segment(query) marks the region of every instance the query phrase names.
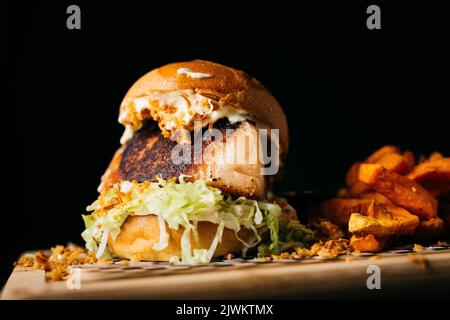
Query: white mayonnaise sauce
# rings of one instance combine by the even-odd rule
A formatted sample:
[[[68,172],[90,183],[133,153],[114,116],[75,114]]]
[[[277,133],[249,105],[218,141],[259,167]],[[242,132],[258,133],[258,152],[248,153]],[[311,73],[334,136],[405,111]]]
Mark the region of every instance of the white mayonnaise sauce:
[[[205,78],[210,78],[214,76],[211,74],[196,72],[194,72],[187,68],[180,68],[178,69],[177,70],[177,74],[184,74],[192,78],[196,78],[200,79]]]

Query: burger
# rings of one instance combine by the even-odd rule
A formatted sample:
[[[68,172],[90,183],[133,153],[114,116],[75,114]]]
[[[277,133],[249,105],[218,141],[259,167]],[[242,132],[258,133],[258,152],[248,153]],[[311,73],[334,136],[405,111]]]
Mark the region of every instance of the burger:
[[[283,244],[280,234],[280,225],[296,219],[295,210],[285,202],[275,200],[270,195],[274,175],[265,175],[265,169],[274,163],[282,168],[288,149],[288,126],[284,112],[274,96],[259,82],[245,73],[219,64],[201,60],[173,63],[150,71],[133,84],[120,105],[119,121],[125,128],[121,143],[101,180],[98,199],[86,209],[91,213],[83,216],[86,228],[82,234],[88,250],[103,258],[117,257],[137,261],[164,261],[190,263],[206,263],[217,257],[229,254],[240,255],[265,242],[273,250]],[[265,146],[271,152],[264,153]],[[271,164],[266,161],[270,156]]]

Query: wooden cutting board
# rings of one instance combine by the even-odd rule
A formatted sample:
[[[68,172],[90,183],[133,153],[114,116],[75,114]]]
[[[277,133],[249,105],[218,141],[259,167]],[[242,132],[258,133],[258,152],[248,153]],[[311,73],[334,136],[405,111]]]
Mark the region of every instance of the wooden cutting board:
[[[17,268],[12,273],[1,294],[1,299],[229,299],[252,298],[309,297],[345,297],[345,293],[352,292],[352,297],[374,296],[387,293],[406,286],[435,285],[450,286],[450,248],[429,248],[419,253],[408,250],[400,250],[387,252],[376,255],[343,256],[330,260],[312,258],[300,260],[284,260],[264,263],[257,260],[245,260],[241,259],[214,262],[207,265],[193,266],[146,262],[134,264],[115,263],[111,265],[97,265],[81,266],[72,272],[71,281],[47,282],[43,271]],[[368,266],[378,265],[380,272],[381,290],[369,290],[367,286],[368,272]],[[79,283],[75,279],[77,271],[79,276]]]

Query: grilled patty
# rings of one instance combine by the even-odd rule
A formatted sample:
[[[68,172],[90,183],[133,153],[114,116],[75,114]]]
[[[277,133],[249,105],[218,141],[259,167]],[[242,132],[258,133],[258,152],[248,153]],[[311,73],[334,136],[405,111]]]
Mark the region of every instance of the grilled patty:
[[[149,122],[139,131],[135,134],[131,140],[117,151],[103,177],[101,187],[108,187],[121,180],[144,182],[145,181],[156,181],[158,176],[164,179],[178,178],[182,174],[192,176],[192,179],[205,178],[209,185],[216,187],[231,195],[238,196],[242,195],[250,198],[261,199],[265,198],[266,186],[264,176],[260,175],[262,166],[258,161],[250,162],[251,154],[257,152],[256,143],[247,143],[234,148],[227,148],[237,137],[251,137],[259,142],[255,125],[248,121],[232,124],[225,120],[218,120],[214,127],[222,133],[223,139],[217,141],[203,140],[201,144],[185,145],[184,155],[191,163],[174,163],[171,158],[174,147],[181,148],[176,142],[162,136],[161,132],[155,122]],[[238,154],[245,159],[245,163],[231,163],[224,159],[236,159]],[[233,128],[232,133],[226,131]]]

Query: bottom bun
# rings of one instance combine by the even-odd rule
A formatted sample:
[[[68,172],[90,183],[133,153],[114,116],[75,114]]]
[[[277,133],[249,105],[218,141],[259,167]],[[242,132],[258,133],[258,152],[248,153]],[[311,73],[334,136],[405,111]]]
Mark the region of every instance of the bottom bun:
[[[110,237],[108,243],[109,248],[115,256],[136,261],[168,261],[171,257],[176,256],[181,257],[181,239],[185,228],[180,226],[178,230],[171,229],[166,225],[166,230],[170,237],[168,245],[164,250],[158,251],[153,249],[153,245],[159,242],[159,225],[157,216],[153,215],[145,216],[129,216],[121,227],[121,231],[115,240]],[[235,231],[225,228],[223,233],[222,240],[218,245],[213,256],[218,257],[223,256],[229,253],[240,255],[244,246],[242,242],[236,238]],[[197,228],[199,236],[199,246],[196,246],[193,234],[191,232],[191,247],[197,249],[208,249],[216,235],[217,225],[209,222],[199,222]],[[252,241],[255,236],[253,231],[243,228],[238,234],[239,238],[246,242]]]

